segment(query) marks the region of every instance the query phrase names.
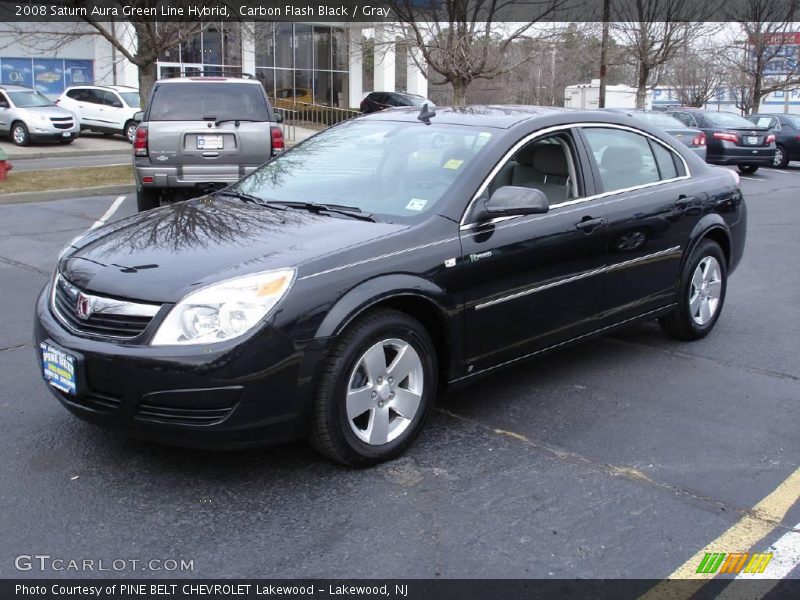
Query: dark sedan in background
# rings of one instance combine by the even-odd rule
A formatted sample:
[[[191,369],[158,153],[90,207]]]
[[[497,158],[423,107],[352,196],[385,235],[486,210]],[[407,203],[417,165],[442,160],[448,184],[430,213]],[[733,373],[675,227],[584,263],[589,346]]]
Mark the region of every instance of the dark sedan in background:
[[[435,104],[428,99],[419,95],[394,91],[390,92],[374,91],[367,94],[360,104],[360,113],[367,114],[380,111],[388,108],[399,107],[416,107],[421,108],[424,104],[428,104],[429,108],[435,108]]]
[[[707,165],[676,139],[627,115],[546,108],[472,106],[467,109],[397,109],[345,121],[282,153],[233,185],[214,194],[144,212],[94,230],[67,246],[36,305],[35,339],[42,374],[56,398],[78,417],[121,432],[174,444],[235,447],[306,437],[326,456],[349,465],[369,465],[398,456],[413,442],[441,389],[467,383],[509,365],[630,324],[657,318],[668,335],[692,341],[710,334],[722,312],[728,277],[740,262],[745,244],[746,210],[736,173]]]
[[[759,127],[739,115],[732,113],[690,108],[682,108],[665,111],[686,125],[703,131],[706,136],[707,153],[706,158],[708,163],[720,165],[736,165],[743,174],[752,174],[762,166],[772,166],[775,156],[775,137],[767,127]]]
[[[773,166],[779,168],[786,168],[790,161],[800,160],[800,116],[785,114],[755,113],[745,118],[759,127],[768,127],[776,139],[776,151]]]
[[[706,136],[704,132],[698,129],[689,127],[674,117],[661,111],[650,111],[638,109],[609,108],[605,110],[627,114],[631,117],[663,131],[678,139],[693,151],[696,155],[705,161],[707,152],[706,145]]]

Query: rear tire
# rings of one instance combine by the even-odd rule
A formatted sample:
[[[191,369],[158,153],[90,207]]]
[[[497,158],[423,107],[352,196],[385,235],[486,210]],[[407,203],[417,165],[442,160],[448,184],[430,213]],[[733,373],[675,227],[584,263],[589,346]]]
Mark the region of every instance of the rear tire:
[[[321,369],[312,418],[310,441],[315,448],[330,459],[350,466],[363,467],[377,464],[397,457],[409,447],[422,428],[435,399],[437,387],[437,359],[434,346],[424,327],[409,315],[395,310],[382,309],[369,312],[350,325],[339,337]]]
[[[137,207],[139,212],[142,212],[156,208],[160,206],[161,193],[158,190],[137,188]]]
[[[755,173],[760,167],[756,165],[746,164],[739,164],[738,169],[741,173],[746,175]]]
[[[136,136],[136,131],[139,125],[134,121],[130,121],[125,124],[123,131],[123,136],[127,139],[129,143],[133,144],[135,140]]]
[[[775,160],[773,164],[773,168],[780,168],[782,169],[787,167],[789,163],[789,156],[785,148],[781,145],[776,145],[776,151]]]
[[[662,329],[673,338],[687,341],[698,340],[709,334],[714,327],[721,313],[725,300],[727,281],[727,262],[719,245],[712,240],[704,239],[694,250],[687,261],[681,274],[678,305],[671,313],[658,319]]]

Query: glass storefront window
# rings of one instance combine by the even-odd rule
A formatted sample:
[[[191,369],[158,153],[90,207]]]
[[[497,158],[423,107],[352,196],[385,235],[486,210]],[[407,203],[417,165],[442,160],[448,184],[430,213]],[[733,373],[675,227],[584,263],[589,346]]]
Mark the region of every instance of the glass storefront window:
[[[255,70],[255,76],[261,83],[271,100],[275,97],[275,70],[270,68],[265,68],[257,67]]]
[[[349,67],[348,47],[347,32],[343,29],[333,28],[332,33],[332,69],[337,70],[342,70],[347,71]]]
[[[223,30],[224,50],[223,60],[225,65],[232,66],[241,66],[242,62],[242,56],[241,52],[242,48],[241,32],[236,25],[226,25]]]
[[[332,92],[331,85],[331,73],[326,71],[316,71],[314,75],[314,104],[330,105]]]
[[[295,69],[312,69],[312,26],[303,24],[295,24],[294,29],[295,65]]]
[[[184,63],[202,63],[202,51],[201,36],[198,35],[182,43],[180,47],[180,61]]]
[[[331,67],[331,29],[327,27],[314,26],[313,32],[315,59],[314,66],[314,70],[329,70]]]
[[[294,87],[294,75],[292,71],[288,70],[275,70],[275,77],[276,97],[286,97],[290,94]]]
[[[349,108],[349,74],[347,73],[335,72],[331,74],[333,101],[333,105],[342,108]]]
[[[266,24],[258,23],[254,31],[255,63],[257,67],[269,67],[271,68],[275,66],[275,38],[274,40],[275,26],[266,22]]]
[[[292,23],[278,23],[275,27],[275,68],[294,68],[293,54],[292,31]]]
[[[222,56],[222,34],[220,30],[212,27],[203,32],[202,37],[202,54],[203,58],[202,62],[205,64],[211,64],[220,65],[223,63]]]

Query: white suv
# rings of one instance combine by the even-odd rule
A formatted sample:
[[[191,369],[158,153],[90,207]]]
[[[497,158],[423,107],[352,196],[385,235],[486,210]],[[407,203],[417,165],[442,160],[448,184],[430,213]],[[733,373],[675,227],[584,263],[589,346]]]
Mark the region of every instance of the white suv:
[[[135,88],[123,86],[84,86],[71,86],[55,101],[58,105],[71,111],[78,117],[81,130],[90,130],[108,134],[122,134],[129,142],[133,143],[138,122],[134,119],[134,115],[141,110],[139,91]]]

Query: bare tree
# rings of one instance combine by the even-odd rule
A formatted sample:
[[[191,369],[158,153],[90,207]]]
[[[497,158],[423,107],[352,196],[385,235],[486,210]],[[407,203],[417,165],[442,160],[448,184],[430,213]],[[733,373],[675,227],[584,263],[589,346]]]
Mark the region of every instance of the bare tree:
[[[432,84],[450,83],[453,89],[453,105],[465,106],[467,89],[473,81],[480,79],[493,79],[516,68],[531,59],[529,54],[514,60],[508,60],[508,49],[516,42],[543,36],[542,31],[534,31],[534,24],[545,19],[552,19],[569,0],[541,0],[525,7],[529,12],[526,22],[510,22],[502,19],[509,15],[515,0],[449,0],[445,2],[410,0],[390,0],[386,3],[391,7],[399,22],[395,33],[410,47],[409,55]]]
[[[726,67],[719,59],[720,53],[724,52],[724,46],[706,47],[701,50],[693,48],[685,48],[676,55],[669,65],[665,79],[676,95],[681,104],[688,106],[701,107],[714,97],[726,79]]]
[[[628,51],[628,62],[636,68],[636,104],[637,108],[645,108],[647,90],[657,85],[667,63],[671,60],[696,37],[701,33],[706,26],[702,21],[712,14],[714,2],[699,3],[689,0],[613,0],[611,13],[614,33]],[[690,14],[694,21],[686,21]]]
[[[793,89],[800,85],[800,62],[796,53],[800,36],[794,31],[796,18],[800,8],[800,0],[746,0],[744,4],[745,10],[736,14],[742,38],[735,41],[727,55],[733,79],[738,82],[741,93],[737,94],[737,106],[746,113],[757,112],[763,99],[773,92]]]

